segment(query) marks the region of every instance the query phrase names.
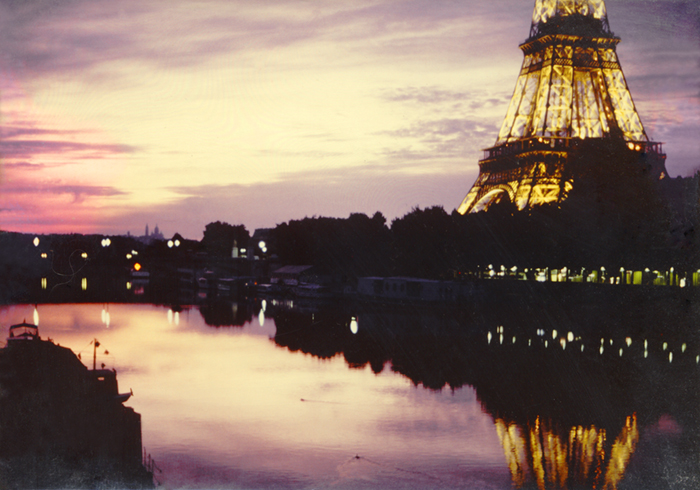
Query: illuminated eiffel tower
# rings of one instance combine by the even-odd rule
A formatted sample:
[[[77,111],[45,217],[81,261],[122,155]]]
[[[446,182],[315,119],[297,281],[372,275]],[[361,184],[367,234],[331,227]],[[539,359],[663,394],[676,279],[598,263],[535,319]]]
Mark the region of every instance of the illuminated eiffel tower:
[[[649,141],[635,107],[616,54],[616,46],[620,40],[610,31],[604,0],[536,0],[529,37],[520,47],[524,54],[524,60],[507,113],[494,146],[484,150],[484,158],[479,162],[480,174],[458,209],[461,214],[487,210],[494,204],[512,202],[518,210],[526,210],[542,204],[563,202],[582,176],[593,167],[621,161],[632,161],[655,179],[665,178],[666,174],[661,144]]]

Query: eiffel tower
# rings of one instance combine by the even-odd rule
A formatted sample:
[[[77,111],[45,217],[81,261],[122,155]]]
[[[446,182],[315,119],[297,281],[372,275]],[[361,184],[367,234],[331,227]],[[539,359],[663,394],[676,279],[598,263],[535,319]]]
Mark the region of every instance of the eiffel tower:
[[[511,202],[519,210],[526,210],[543,204],[563,202],[583,175],[596,166],[611,166],[620,160],[635,162],[653,179],[663,179],[666,175],[662,145],[649,140],[634,104],[616,53],[616,46],[621,40],[610,31],[604,0],[536,0],[529,37],[520,47],[524,54],[524,59],[511,101],[495,145],[484,150],[484,157],[479,162],[480,174],[457,210],[461,214],[488,210],[494,204]]]

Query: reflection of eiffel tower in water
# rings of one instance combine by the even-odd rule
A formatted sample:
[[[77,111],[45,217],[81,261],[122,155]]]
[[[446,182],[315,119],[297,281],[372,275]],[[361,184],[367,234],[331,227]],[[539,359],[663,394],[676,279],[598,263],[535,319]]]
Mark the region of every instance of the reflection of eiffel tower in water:
[[[502,444],[515,488],[521,488],[529,481],[533,482],[539,490],[573,488],[591,488],[616,489],[624,474],[639,437],[636,414],[628,417],[619,434],[612,443],[608,438],[605,429],[579,426],[570,428],[569,433],[562,436],[549,424],[538,419],[528,428],[520,427],[515,423],[509,423],[500,418],[495,421],[498,434]]]
[[[486,149],[478,178],[457,210],[462,214],[486,210],[493,204],[511,202],[520,210],[565,200],[579,176],[592,166],[610,164],[612,159],[631,161],[645,169],[653,179],[665,178],[664,156],[660,144],[649,141],[633,102],[616,53],[616,45],[621,40],[610,32],[604,0],[536,0],[529,38],[520,47],[524,54],[524,60],[509,108],[494,147]]]

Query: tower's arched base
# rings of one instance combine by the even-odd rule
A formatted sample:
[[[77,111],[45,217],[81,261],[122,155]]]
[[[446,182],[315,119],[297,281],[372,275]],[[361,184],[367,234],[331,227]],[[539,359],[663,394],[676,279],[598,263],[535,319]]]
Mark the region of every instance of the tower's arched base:
[[[605,138],[589,139],[567,138],[532,138],[502,145],[486,150],[485,158],[479,162],[480,170],[478,178],[457,210],[461,214],[472,213],[487,210],[490,206],[507,198],[521,211],[545,204],[560,203],[566,199],[579,182],[609,179],[608,185],[615,187],[615,175],[605,171],[615,168],[624,172],[638,172],[646,174],[650,180],[658,180],[666,177],[665,158],[659,143],[641,142],[626,142],[619,139]]]

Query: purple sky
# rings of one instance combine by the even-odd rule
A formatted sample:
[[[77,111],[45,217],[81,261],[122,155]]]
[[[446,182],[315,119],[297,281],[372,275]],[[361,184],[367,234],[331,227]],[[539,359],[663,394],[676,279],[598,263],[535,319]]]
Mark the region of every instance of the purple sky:
[[[0,0],[0,229],[27,232],[142,233],[146,224],[159,226],[168,237],[176,232],[198,240],[207,222],[220,220],[254,229],[308,216],[347,216],[352,212],[382,212],[390,220],[420,206],[443,205],[448,212],[458,206],[477,175],[480,150],[495,143],[523,58],[518,46],[528,35],[534,0],[465,0],[251,1],[38,0],[33,2]],[[700,168],[700,3],[668,0],[610,0],[606,2],[611,29],[622,39],[617,51],[635,102],[650,139],[665,142],[670,176],[689,176]]]

